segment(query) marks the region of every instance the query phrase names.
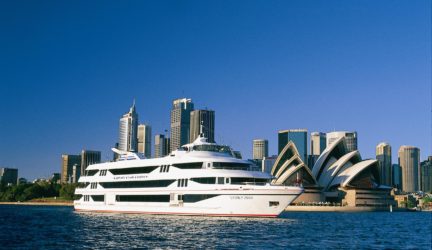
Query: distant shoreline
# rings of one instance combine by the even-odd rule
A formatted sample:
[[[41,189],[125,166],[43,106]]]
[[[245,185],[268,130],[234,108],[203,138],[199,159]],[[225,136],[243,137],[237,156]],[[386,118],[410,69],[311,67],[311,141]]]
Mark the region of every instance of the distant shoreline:
[[[0,202],[0,205],[17,205],[42,206],[73,206],[73,201],[67,202],[68,201],[58,202],[35,202],[27,201],[25,202]]]

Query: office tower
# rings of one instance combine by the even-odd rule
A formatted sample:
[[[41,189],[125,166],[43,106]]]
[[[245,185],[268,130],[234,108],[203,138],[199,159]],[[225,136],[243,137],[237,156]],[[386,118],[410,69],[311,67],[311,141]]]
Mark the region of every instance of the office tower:
[[[429,155],[428,160],[421,162],[421,191],[429,193],[432,193],[432,156],[430,156]]]
[[[71,183],[77,183],[79,178],[81,174],[80,170],[80,166],[78,164],[74,164],[72,168],[72,176],[70,182]],[[83,174],[84,176],[84,173]]]
[[[399,164],[392,164],[392,186],[397,188],[400,189],[401,189],[402,185],[402,172],[401,168]]]
[[[138,152],[144,154],[145,157],[147,158],[151,158],[151,126],[145,124],[141,124],[139,125],[138,126]]]
[[[137,140],[138,118],[138,114],[136,113],[135,104],[135,100],[134,102],[128,113],[125,113],[122,117],[119,122],[119,142],[118,140],[119,145],[118,149],[124,151],[136,152],[137,150]]]
[[[63,183],[70,183],[72,182],[73,174],[73,166],[75,165],[80,166],[81,160],[81,156],[79,155],[71,155],[63,154],[62,157],[62,162],[61,181]]]
[[[401,146],[398,152],[399,164],[401,168],[402,176],[402,190],[405,192],[414,192],[420,189],[419,183],[420,175],[420,149],[416,147],[410,146]]]
[[[288,143],[289,141],[293,141],[299,153],[301,158],[306,165],[307,163],[307,129],[292,129],[288,130],[278,131],[278,154],[280,154],[283,149]]]
[[[388,143],[382,142],[376,146],[376,159],[377,159],[379,163],[380,181],[381,184],[389,186],[392,186],[392,172],[391,147]]]
[[[192,103],[191,99],[182,98],[184,99],[178,99],[174,100],[171,112],[171,117],[170,146],[170,151],[173,151],[177,149],[181,146],[189,143],[190,123],[190,114],[194,107],[193,103]]]
[[[170,153],[170,138],[168,137],[166,138],[164,138],[164,143],[163,152],[164,156],[169,155]]]
[[[357,132],[337,131],[333,132],[330,132],[326,134],[327,139],[326,140],[326,147],[327,147],[333,143],[333,142],[342,137],[345,137],[347,148],[349,152],[357,150]]]
[[[254,140],[253,141],[253,159],[256,160],[261,160],[265,157],[268,157],[268,140],[264,139],[256,139]]]
[[[169,154],[169,144],[170,140],[169,138],[165,138],[165,135],[161,134],[157,134],[156,136],[155,134],[155,142],[154,149],[155,153],[154,157],[156,158],[163,157]]]
[[[308,166],[312,169],[314,164],[326,147],[326,134],[321,132],[312,132],[311,134],[311,138],[310,155],[308,159]]]
[[[85,171],[89,165],[102,162],[101,161],[101,153],[100,151],[86,150],[82,150],[81,153],[80,173],[80,175],[84,175],[86,174]]]
[[[274,155],[269,157],[264,157],[262,161],[262,172],[268,173],[270,174],[273,166],[276,161],[277,157],[278,156]]]
[[[0,184],[3,185],[16,185],[18,181],[18,169],[12,168],[0,168]]]
[[[215,112],[212,110],[195,110],[190,112],[190,137],[189,141],[192,142],[199,137],[201,125],[203,131],[202,131],[204,135],[208,140],[208,142],[214,143],[215,141],[214,137],[215,119]]]

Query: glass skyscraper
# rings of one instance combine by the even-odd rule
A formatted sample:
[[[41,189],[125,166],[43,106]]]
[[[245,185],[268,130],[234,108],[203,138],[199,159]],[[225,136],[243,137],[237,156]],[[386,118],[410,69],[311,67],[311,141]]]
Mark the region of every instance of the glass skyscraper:
[[[124,151],[136,152],[137,150],[137,140],[138,118],[138,114],[136,113],[135,104],[135,100],[133,104],[134,105],[130,108],[129,112],[123,115],[119,122],[119,142],[118,149]]]
[[[278,132],[278,154],[280,154],[283,149],[288,143],[290,141],[292,141],[295,145],[296,146],[301,158],[306,165],[307,163],[307,129],[291,129],[289,130],[283,130]]]
[[[184,98],[182,99],[178,99],[174,100],[171,112],[171,124],[170,147],[170,151],[177,150],[181,146],[189,143],[190,131],[190,114],[194,109],[194,105],[190,99]]]

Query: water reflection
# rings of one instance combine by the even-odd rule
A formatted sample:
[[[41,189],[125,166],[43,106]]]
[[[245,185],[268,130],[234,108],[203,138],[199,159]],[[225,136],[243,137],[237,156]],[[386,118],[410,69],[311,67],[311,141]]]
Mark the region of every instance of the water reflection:
[[[151,248],[173,249],[186,248],[217,248],[252,249],[273,248],[279,249],[294,248],[322,248],[353,249],[357,248],[380,249],[386,248],[391,249],[409,248],[422,249],[431,249],[431,213],[286,213],[280,218],[234,218],[127,214],[89,213],[75,212],[69,207],[7,206],[0,206],[0,249],[51,249],[74,248],[96,249]]]

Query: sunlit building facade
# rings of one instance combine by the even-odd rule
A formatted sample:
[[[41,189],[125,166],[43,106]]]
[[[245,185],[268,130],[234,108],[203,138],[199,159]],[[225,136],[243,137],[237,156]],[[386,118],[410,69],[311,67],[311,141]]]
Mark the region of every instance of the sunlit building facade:
[[[415,192],[420,190],[420,149],[416,147],[410,146],[401,146],[398,152],[399,164],[401,168],[402,174],[402,190],[405,192]]]

